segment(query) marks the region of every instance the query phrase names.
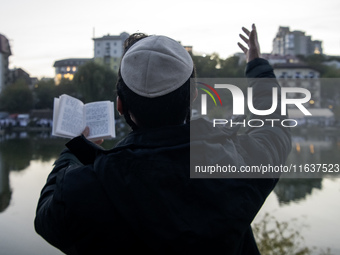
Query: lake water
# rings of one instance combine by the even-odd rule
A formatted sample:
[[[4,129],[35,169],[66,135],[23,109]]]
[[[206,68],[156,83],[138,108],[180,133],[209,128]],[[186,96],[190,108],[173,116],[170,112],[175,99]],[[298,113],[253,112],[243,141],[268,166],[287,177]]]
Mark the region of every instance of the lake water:
[[[266,251],[266,246],[272,247],[280,246],[283,254],[294,254],[298,251],[305,249],[303,254],[340,254],[340,245],[338,232],[340,228],[340,179],[335,176],[322,175],[317,178],[303,179],[299,178],[281,179],[275,190],[271,194],[252,224],[259,244]],[[0,255],[12,255],[62,254],[60,251],[51,246],[35,233],[33,222],[38,197],[55,160],[64,146],[66,140],[54,138],[46,133],[33,134],[21,133],[15,133],[2,137],[0,141]],[[324,132],[310,130],[293,133],[293,148],[287,163],[301,164],[310,163],[335,163],[340,164],[340,135],[339,130],[335,130]],[[108,148],[114,145],[115,141],[107,141],[104,147]],[[271,247],[265,254],[276,254]]]

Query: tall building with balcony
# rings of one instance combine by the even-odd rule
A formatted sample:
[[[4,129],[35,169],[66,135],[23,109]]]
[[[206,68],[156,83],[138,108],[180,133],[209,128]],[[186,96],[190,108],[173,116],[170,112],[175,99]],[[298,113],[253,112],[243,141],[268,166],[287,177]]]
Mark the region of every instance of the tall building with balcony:
[[[93,38],[94,42],[94,61],[107,66],[114,71],[118,72],[120,61],[123,54],[125,40],[129,37],[129,33],[123,32],[119,35],[111,35],[109,34],[105,36],[98,38]]]
[[[316,40],[312,40],[311,36],[306,35],[304,31],[290,31],[289,27],[284,27],[280,26],[275,38],[273,40],[273,49],[272,54],[283,55],[281,56],[290,55],[294,56],[299,55],[307,56],[314,54],[323,54],[322,45],[322,41]]]
[[[7,86],[9,83],[9,67],[8,69],[9,61],[9,57],[11,54],[11,52],[9,42],[7,38],[4,35],[0,34],[0,94],[6,85]]]

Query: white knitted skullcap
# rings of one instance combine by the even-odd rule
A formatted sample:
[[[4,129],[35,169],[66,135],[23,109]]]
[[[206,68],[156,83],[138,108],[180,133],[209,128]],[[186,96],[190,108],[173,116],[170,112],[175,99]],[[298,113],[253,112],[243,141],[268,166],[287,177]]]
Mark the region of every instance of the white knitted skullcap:
[[[142,96],[152,98],[168,94],[183,85],[190,77],[193,71],[193,62],[191,57],[189,54],[179,42],[165,36],[149,36],[137,42],[128,49],[121,62],[121,75],[126,85],[135,93]]]

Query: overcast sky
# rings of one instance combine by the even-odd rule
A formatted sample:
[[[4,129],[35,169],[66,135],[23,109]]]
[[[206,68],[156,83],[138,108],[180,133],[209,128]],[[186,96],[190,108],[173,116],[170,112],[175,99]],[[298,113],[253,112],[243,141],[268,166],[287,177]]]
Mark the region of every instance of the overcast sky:
[[[262,52],[269,53],[272,49],[272,41],[275,36],[279,26],[289,26],[291,30],[301,30],[312,36],[312,40],[323,40],[324,54],[340,55],[340,35],[339,31],[340,17],[340,0],[315,1],[311,0],[287,0],[283,1],[269,0],[260,1],[248,0],[239,1],[197,0],[190,1],[180,0],[165,1],[147,0],[128,0],[120,1],[98,0],[94,1],[74,0],[61,0],[57,1],[41,0],[1,0],[0,9],[0,33],[6,36],[10,41],[11,49],[13,54],[10,58],[10,68],[22,68],[33,77],[54,77],[53,63],[57,60],[76,57],[83,58],[93,58],[93,31],[96,37],[101,37],[106,34],[117,35],[124,31],[129,33],[140,32],[151,34],[166,35],[187,45],[192,45],[194,52],[205,53],[209,54],[215,52],[224,58],[240,51],[237,45],[242,25],[249,28],[253,22],[257,25]]]

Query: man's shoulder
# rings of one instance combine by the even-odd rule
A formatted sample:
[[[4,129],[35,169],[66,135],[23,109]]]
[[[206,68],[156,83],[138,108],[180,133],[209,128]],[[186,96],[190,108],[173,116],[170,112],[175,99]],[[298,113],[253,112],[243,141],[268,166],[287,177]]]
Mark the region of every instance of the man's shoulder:
[[[98,185],[98,179],[97,181],[96,176],[93,170],[93,165],[70,165],[65,169],[65,173],[63,179],[64,186],[63,189],[65,191],[69,191],[73,190],[75,191],[85,189],[85,190],[90,187],[96,186],[97,183]]]
[[[62,183],[59,183],[60,187],[60,191],[63,198],[64,202],[69,210],[73,211],[77,211],[81,212],[85,210],[89,211],[93,210],[90,208],[98,208],[105,205],[107,205],[110,203],[103,203],[108,200],[106,196],[105,191],[94,170],[93,165],[87,165],[85,166],[69,166],[66,170],[63,179]]]

